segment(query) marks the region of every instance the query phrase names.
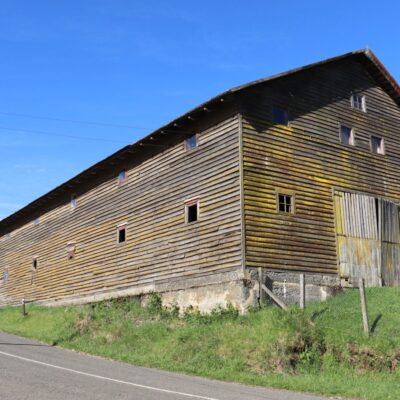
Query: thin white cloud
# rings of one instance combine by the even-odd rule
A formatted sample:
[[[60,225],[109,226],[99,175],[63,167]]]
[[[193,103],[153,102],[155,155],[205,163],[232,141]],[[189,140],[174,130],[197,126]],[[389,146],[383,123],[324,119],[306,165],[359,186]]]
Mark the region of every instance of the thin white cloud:
[[[18,209],[22,207],[22,205],[18,203],[8,202],[0,202],[0,209],[13,210],[14,210]]]
[[[20,171],[32,173],[43,173],[47,172],[47,169],[39,165],[31,164],[15,164],[11,167],[14,169]]]

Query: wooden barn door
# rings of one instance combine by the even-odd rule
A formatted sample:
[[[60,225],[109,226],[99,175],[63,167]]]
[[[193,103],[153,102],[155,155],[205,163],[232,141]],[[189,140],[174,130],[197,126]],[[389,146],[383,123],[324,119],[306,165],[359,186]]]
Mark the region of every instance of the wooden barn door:
[[[394,202],[362,194],[337,191],[334,196],[335,202],[336,230],[340,277],[347,280],[352,284],[356,285],[359,277],[364,278],[367,286],[396,285],[400,284],[400,243],[399,220],[399,206]]]
[[[399,206],[392,202],[385,200],[381,200],[382,208],[382,265],[381,269],[383,285],[388,286],[399,286],[400,282],[400,247],[399,218]]]
[[[381,286],[381,260],[380,219],[379,202],[374,197],[356,193],[336,192],[334,197],[335,201],[336,227],[340,277],[349,281],[350,284],[356,285],[359,277],[364,278],[367,286]]]

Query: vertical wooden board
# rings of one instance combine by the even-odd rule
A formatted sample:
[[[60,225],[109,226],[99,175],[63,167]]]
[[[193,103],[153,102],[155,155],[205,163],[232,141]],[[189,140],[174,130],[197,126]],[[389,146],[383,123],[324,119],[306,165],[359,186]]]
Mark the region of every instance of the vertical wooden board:
[[[341,205],[341,200],[342,194],[338,192],[335,192],[333,196],[334,196],[334,212],[336,224],[336,230],[337,234],[342,235],[344,232],[343,225],[342,223],[343,217]]]

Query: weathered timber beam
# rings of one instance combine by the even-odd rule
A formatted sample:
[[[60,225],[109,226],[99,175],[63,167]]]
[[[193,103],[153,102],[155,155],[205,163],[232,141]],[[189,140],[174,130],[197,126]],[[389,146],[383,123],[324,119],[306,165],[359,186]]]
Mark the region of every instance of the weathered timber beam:
[[[262,282],[261,286],[262,288],[270,297],[278,306],[284,310],[287,310],[287,306],[268,288]]]

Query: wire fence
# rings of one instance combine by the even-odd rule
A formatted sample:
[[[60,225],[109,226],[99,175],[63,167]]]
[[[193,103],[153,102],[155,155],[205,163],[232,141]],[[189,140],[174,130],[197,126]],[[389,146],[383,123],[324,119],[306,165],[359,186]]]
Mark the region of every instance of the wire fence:
[[[317,329],[329,332],[336,335],[338,339],[347,340],[351,339],[359,340],[362,333],[371,339],[383,339],[388,343],[397,344],[400,352],[400,287],[380,288],[369,288],[363,290],[364,282],[361,287],[347,288],[343,292],[353,291],[351,301],[347,304],[343,304],[343,300],[336,301],[332,298],[324,302],[305,302],[305,313],[309,317],[310,321]],[[307,286],[304,279],[299,278],[300,283],[299,298],[297,306],[302,308],[302,290],[306,299],[307,293]],[[303,291],[301,287],[302,281],[304,285]],[[296,307],[296,304],[292,304],[292,309]],[[341,293],[336,296],[342,296]]]

